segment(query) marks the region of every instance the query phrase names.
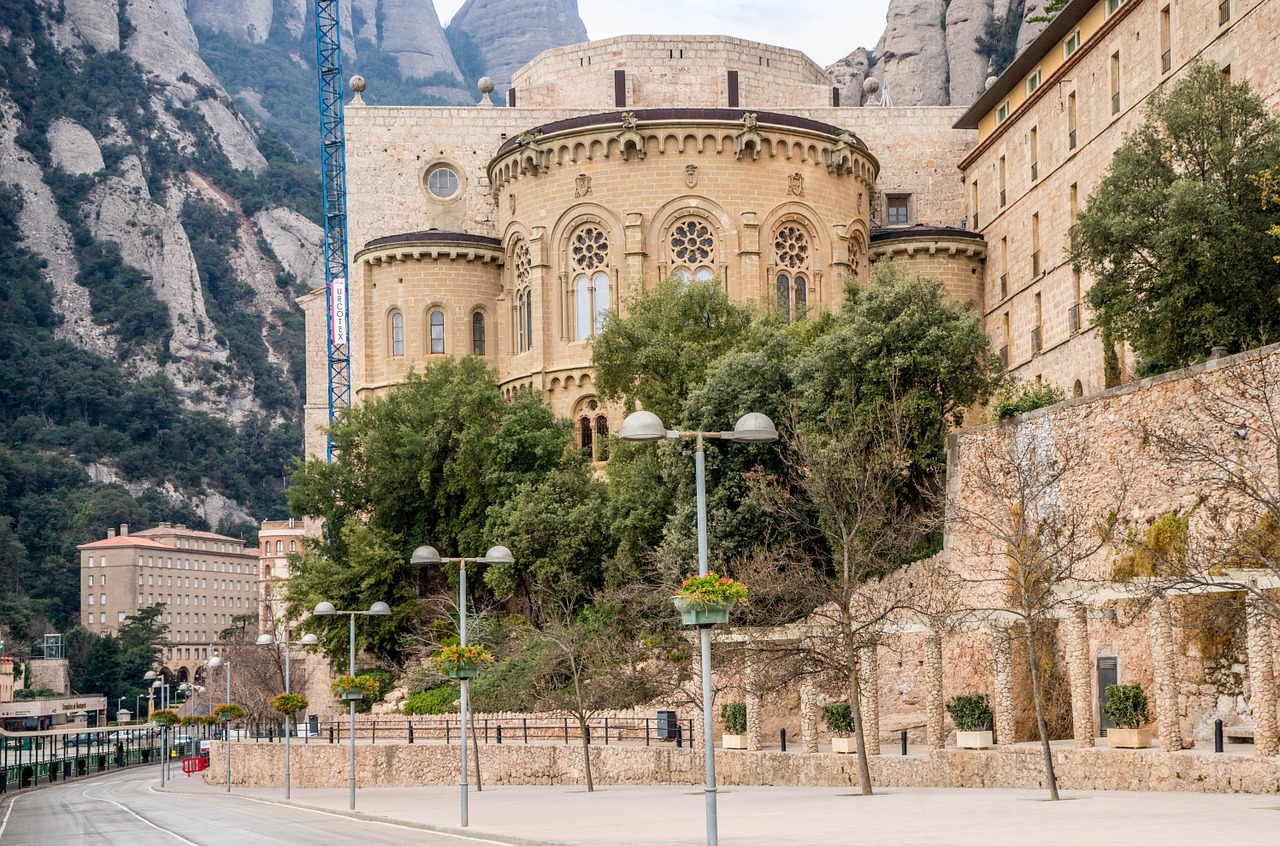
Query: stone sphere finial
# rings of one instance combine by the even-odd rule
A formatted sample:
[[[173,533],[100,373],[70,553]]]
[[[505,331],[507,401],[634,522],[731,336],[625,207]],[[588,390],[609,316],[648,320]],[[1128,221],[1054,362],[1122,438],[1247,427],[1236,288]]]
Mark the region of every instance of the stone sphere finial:
[[[486,76],[480,78],[477,83],[478,90],[481,92],[481,99],[477,105],[484,107],[493,105],[489,95],[495,90],[496,86],[491,77]]]
[[[997,81],[998,77],[993,75],[986,78],[984,86],[984,90],[990,89]]]
[[[882,84],[879,79],[869,77],[863,80],[862,88],[868,105],[878,105],[879,102],[877,96],[881,90]]]
[[[365,77],[358,75],[353,75],[349,81],[349,85],[353,93],[351,105],[363,105],[364,103],[362,96],[367,87]]]

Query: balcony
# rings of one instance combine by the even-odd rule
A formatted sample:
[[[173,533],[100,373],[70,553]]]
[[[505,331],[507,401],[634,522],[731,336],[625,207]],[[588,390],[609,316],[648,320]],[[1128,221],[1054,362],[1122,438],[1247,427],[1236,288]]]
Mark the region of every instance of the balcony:
[[[1000,276],[1000,299],[1002,300],[1006,299],[1008,295],[1007,278],[1007,273]]]
[[[1031,179],[1034,183],[1038,178],[1038,162],[1032,162],[1030,170],[1031,170]]]
[[[1041,268],[1039,250],[1035,250],[1031,255],[1032,267],[1032,276],[1033,278],[1041,276]]]
[[[999,352],[999,356],[1002,368],[1007,370],[1009,365],[1009,348],[1007,344],[1000,348]]]
[[[1003,208],[1006,204],[1006,191],[1002,188],[999,193],[999,205]]]
[[[1161,60],[1161,72],[1167,74],[1171,69],[1171,50],[1166,50],[1162,53]]]
[[[1112,114],[1118,114],[1120,110],[1120,96],[1119,92],[1112,93],[1111,104],[1111,110]]]
[[[1077,145],[1077,133],[1076,129],[1071,129],[1069,132],[1068,142],[1069,140],[1069,150],[1074,150]]]
[[[1074,304],[1068,310],[1068,316],[1069,334],[1074,335],[1078,333],[1080,329],[1080,308],[1079,304]]]
[[[1033,356],[1038,355],[1042,349],[1042,327],[1038,326],[1032,330],[1031,338],[1032,352]]]

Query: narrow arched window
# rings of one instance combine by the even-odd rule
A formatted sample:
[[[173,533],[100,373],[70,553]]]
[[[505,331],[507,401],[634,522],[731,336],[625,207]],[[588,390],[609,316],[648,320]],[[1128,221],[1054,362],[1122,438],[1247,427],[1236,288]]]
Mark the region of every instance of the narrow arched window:
[[[516,317],[515,321],[516,341],[516,350],[522,352],[528,348],[526,338],[525,326],[527,306],[527,294],[523,291],[518,291],[516,299]]]
[[[404,324],[403,315],[398,311],[392,313],[390,321],[391,354],[394,357],[404,356]]]
[[[594,319],[593,334],[602,331],[605,317],[610,307],[609,276],[602,272],[596,274],[594,278],[593,299]]]
[[[589,339],[602,327],[604,315],[610,307],[610,290],[608,270],[610,247],[607,235],[598,225],[586,225],[575,231],[570,244],[570,258],[574,273],[573,286],[575,339],[581,341]]]
[[[516,246],[513,258],[516,294],[514,318],[515,346],[516,352],[525,352],[533,347],[532,319],[532,292],[531,287],[532,255],[527,243],[521,241]]]
[[[585,275],[579,275],[575,281],[575,299],[576,303],[575,316],[575,339],[582,340],[590,337],[592,325],[591,310],[591,286],[589,278]]]
[[[485,348],[485,321],[484,314],[477,311],[472,315],[472,333],[473,355],[482,356],[486,355]]]
[[[443,354],[445,350],[444,327],[444,313],[437,309],[430,312],[429,322],[430,354]]]
[[[775,281],[775,295],[777,308],[785,320],[790,321],[802,319],[807,309],[809,277],[811,270],[811,252],[809,235],[798,223],[788,223],[779,227],[774,237],[774,262],[778,271]]]
[[[785,321],[790,322],[791,318],[791,291],[792,289],[790,277],[784,273],[778,273],[776,280],[775,290],[777,305],[778,309]]]

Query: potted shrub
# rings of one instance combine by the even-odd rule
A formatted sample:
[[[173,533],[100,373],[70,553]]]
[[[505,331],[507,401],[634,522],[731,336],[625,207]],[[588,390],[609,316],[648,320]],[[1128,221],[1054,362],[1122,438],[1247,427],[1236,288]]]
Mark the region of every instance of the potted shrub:
[[[1147,698],[1140,685],[1124,685],[1116,684],[1106,687],[1103,713],[1117,726],[1107,730],[1108,746],[1115,748],[1150,748],[1152,737],[1152,730],[1145,726],[1149,721]]]
[[[723,749],[746,749],[747,712],[745,703],[733,702],[722,705],[720,714],[723,728],[722,745]]]
[[[852,710],[849,702],[837,702],[823,705],[823,716],[828,729],[832,735],[832,748],[834,753],[847,754],[856,752],[856,742],[850,736],[854,729]]]
[[[178,724],[181,718],[173,710],[167,709],[163,709],[152,712],[151,716],[151,721],[160,726],[165,727],[169,727]]]
[[[290,715],[304,710],[309,707],[309,703],[307,699],[299,694],[287,693],[283,693],[272,698],[269,703],[270,707],[274,710],[284,715]]]
[[[226,723],[243,718],[245,711],[241,706],[231,703],[226,704],[220,704],[213,709],[213,715],[218,721]]]
[[[342,701],[358,701],[366,698],[373,699],[377,696],[380,688],[378,681],[370,676],[362,674],[355,676],[341,676],[331,681],[331,690]]]
[[[481,667],[493,663],[494,658],[485,647],[478,645],[464,647],[455,644],[443,647],[434,655],[432,660],[435,667],[440,671],[455,679],[471,679],[476,678]]]
[[[681,613],[685,625],[708,625],[727,622],[730,608],[737,604],[747,604],[747,588],[741,582],[710,572],[705,576],[690,576],[683,581],[673,598],[676,609]]]
[[[956,726],[956,743],[959,748],[982,749],[990,748],[994,744],[993,731],[993,716],[988,695],[984,694],[975,695],[958,695],[951,698],[945,706]]]

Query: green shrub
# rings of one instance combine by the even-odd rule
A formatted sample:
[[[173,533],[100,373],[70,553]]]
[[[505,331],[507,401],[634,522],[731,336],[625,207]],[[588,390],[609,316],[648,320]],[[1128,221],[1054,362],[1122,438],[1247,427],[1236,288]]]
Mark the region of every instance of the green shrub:
[[[1003,420],[1064,401],[1065,393],[1061,388],[1045,383],[1025,383],[1010,377],[1000,387],[992,399],[989,409],[991,420]]]
[[[992,729],[993,717],[988,694],[978,694],[976,695],[958,695],[951,698],[946,704],[946,710],[951,716],[958,731],[987,731]]]
[[[459,695],[457,686],[450,684],[442,684],[412,695],[404,702],[403,713],[408,715],[456,713],[458,710],[457,703]]]
[[[840,737],[848,737],[854,728],[852,710],[849,702],[835,702],[823,706],[823,714],[826,725],[833,735]]]
[[[734,702],[722,705],[720,712],[724,733],[732,735],[741,735],[746,733],[746,726],[747,720],[745,703]]]
[[[1113,684],[1106,687],[1103,713],[1118,727],[1128,729],[1137,729],[1149,722],[1147,698],[1140,685],[1127,685]]]

